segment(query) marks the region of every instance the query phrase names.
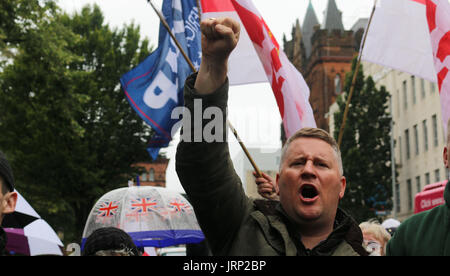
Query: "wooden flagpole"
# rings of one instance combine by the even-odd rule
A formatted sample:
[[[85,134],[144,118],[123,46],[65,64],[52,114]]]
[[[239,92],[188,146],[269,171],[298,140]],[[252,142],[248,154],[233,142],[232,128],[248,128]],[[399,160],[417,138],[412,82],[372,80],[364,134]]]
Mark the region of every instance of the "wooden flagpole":
[[[349,109],[349,105],[354,91],[356,80],[356,78],[359,72],[359,70],[362,54],[367,36],[368,31],[376,8],[377,0],[374,0],[374,4],[369,20],[367,27],[365,31],[362,43],[362,45],[358,58],[356,66],[351,85],[343,117],[338,138],[338,146],[340,147],[342,142],[343,134],[344,131],[347,118]]]
[[[198,72],[197,71],[194,66],[192,62],[173,34],[170,28],[165,19],[156,7],[153,5],[152,0],[148,0],[148,2],[156,13],[160,19],[160,20],[167,31],[176,44],[178,48],[194,73]],[[245,154],[249,160],[255,171],[258,177],[262,176],[261,172],[248,151],[246,147],[238,135],[236,130],[229,121],[227,118],[227,124],[235,136]],[[200,9],[199,1],[197,0],[197,4],[199,8],[199,14],[201,14]],[[201,15],[199,19],[200,21],[201,19]]]

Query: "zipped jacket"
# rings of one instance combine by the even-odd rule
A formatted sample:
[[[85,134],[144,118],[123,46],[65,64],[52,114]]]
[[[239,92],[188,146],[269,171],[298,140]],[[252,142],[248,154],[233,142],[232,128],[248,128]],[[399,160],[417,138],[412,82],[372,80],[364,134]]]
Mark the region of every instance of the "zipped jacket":
[[[195,91],[194,86],[196,73],[187,79],[184,90],[185,106],[190,112],[192,121],[184,122],[180,142],[177,149],[176,160],[176,170],[181,183],[188,197],[194,208],[196,216],[214,255],[240,256],[315,255],[347,255],[354,256],[367,254],[362,245],[363,241],[361,230],[355,221],[343,211],[338,208],[333,231],[328,238],[312,249],[306,249],[301,242],[301,238],[286,215],[278,201],[260,200],[251,199],[246,196],[240,179],[236,173],[231,160],[226,139],[226,111],[228,95],[228,81],[214,93],[209,95],[198,95]],[[214,135],[216,142],[196,141],[195,137],[206,133],[201,133],[204,128],[196,129],[198,125],[194,118],[201,110],[194,110],[194,106],[202,108],[201,115],[210,107],[219,108],[224,116],[219,116],[203,122],[203,126],[213,123],[216,127]]]

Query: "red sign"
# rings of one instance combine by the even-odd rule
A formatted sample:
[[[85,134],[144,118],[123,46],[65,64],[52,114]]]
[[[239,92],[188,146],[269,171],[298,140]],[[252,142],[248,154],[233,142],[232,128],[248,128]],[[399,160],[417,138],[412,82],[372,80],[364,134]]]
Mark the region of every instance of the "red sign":
[[[415,199],[415,204],[414,213],[419,213],[428,210],[445,203],[444,196],[444,192],[447,182],[447,180],[444,181],[427,185],[425,186],[423,191],[416,194]]]

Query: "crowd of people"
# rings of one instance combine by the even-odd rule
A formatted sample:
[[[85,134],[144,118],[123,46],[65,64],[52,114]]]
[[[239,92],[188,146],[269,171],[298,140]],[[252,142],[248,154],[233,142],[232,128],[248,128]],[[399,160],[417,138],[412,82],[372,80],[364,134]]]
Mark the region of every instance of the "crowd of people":
[[[176,157],[176,170],[181,183],[193,206],[198,220],[213,255],[236,256],[273,256],[280,255],[303,256],[319,256],[450,255],[450,219],[450,185],[446,187],[444,196],[446,204],[413,216],[401,223],[392,219],[381,224],[373,219],[359,224],[347,213],[339,207],[340,200],[344,197],[347,181],[345,177],[339,148],[334,138],[326,131],[316,128],[303,128],[290,137],[282,148],[279,171],[275,180],[264,174],[255,176],[258,192],[266,199],[252,199],[246,196],[239,178],[234,169],[226,142],[193,142],[181,141],[178,146]],[[199,72],[190,76],[185,83],[185,107],[194,114],[194,100],[201,99],[203,109],[211,107],[220,108],[226,115],[228,91],[227,66],[228,58],[239,41],[240,27],[235,20],[228,18],[212,19],[201,22],[203,56]],[[95,231],[87,240],[82,255],[91,256],[117,255],[124,256],[137,256],[141,255],[128,234],[121,230],[108,228]],[[4,215],[14,212],[17,195],[14,191],[14,179],[11,168],[5,156],[0,152],[0,226]],[[450,163],[450,134],[443,152],[444,165],[448,168]],[[0,254],[5,254],[6,235],[0,227]],[[220,134],[226,141],[225,120]],[[196,123],[185,124],[193,127]]]

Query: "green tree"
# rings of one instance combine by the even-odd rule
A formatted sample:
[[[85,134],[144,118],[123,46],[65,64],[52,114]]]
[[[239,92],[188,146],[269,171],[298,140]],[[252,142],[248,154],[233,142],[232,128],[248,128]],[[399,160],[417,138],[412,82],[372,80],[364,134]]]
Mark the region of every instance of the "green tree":
[[[5,62],[7,58],[11,58],[13,55],[13,49],[23,42],[29,31],[35,30],[37,23],[42,19],[46,17],[46,13],[55,9],[56,6],[53,0],[46,0],[42,1],[36,0],[2,0],[0,3],[0,56],[4,59],[1,61]]]
[[[98,6],[85,6],[80,13],[70,16],[55,8],[38,20],[36,28],[29,30],[18,45],[18,52],[10,65],[6,66],[0,76],[0,146],[12,161],[18,189],[55,229],[64,231],[67,241],[79,241],[89,212],[96,200],[107,191],[126,185],[126,180],[137,172],[130,165],[149,158],[145,150],[147,141],[152,133],[129,105],[119,84],[120,76],[135,66],[150,53],[148,39],[141,41],[138,27],[133,24],[112,30],[106,23]]]
[[[390,133],[391,116],[387,111],[390,95],[383,86],[378,89],[371,77],[365,78],[361,64],[356,80],[354,92],[351,101],[342,141],[341,150],[345,175],[347,180],[346,194],[341,202],[341,207],[350,212],[359,222],[376,217],[376,210],[390,210],[392,206],[392,187]],[[337,100],[339,111],[335,113],[335,130],[334,135],[337,140],[348,95],[347,92],[341,95]],[[356,58],[352,66],[352,71],[346,76],[345,91],[350,90],[351,83],[356,66]]]

